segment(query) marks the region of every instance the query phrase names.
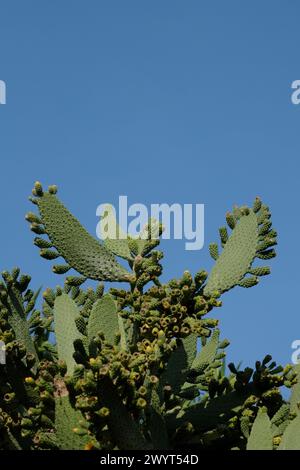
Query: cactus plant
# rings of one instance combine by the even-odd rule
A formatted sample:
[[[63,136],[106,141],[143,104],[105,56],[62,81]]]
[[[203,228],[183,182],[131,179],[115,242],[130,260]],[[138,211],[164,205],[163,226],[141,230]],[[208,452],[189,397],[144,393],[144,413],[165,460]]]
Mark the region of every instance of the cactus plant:
[[[160,281],[162,252],[157,250],[159,239],[152,234],[161,234],[163,228],[152,219],[138,238],[125,235],[101,243],[90,235],[58,199],[56,186],[50,186],[46,192],[38,181],[34,187],[32,201],[38,208],[38,214],[30,212],[26,217],[36,237],[34,242],[43,258],[50,260],[62,257],[66,264],[54,264],[54,273],[63,275],[73,268],[75,274],[67,275],[63,286],[44,291],[40,309],[38,295],[29,288],[30,278],[15,268],[11,273],[3,272],[0,287],[0,339],[6,346],[6,364],[0,365],[0,449],[73,449],[207,449],[300,449],[299,436],[299,371],[291,366],[278,367],[269,355],[256,363],[254,368],[242,368],[224,362],[229,341],[220,337],[219,321],[211,312],[222,305],[220,296],[236,286],[253,287],[260,277],[270,273],[269,267],[253,266],[255,259],[268,260],[275,256],[276,234],[271,225],[269,208],[256,198],[252,208],[236,207],[225,217],[231,233],[223,226],[219,230],[222,251],[215,242],[209,248],[215,263],[210,274],[201,269],[194,275],[186,270],[181,277],[164,284]],[[106,287],[100,282],[94,287],[83,287],[86,280],[107,282],[120,281],[122,287]],[[283,386],[293,389],[291,403],[285,400],[279,390]],[[109,208],[101,223],[107,223]],[[116,234],[121,234],[114,220]],[[123,267],[124,259],[128,264],[128,268]],[[115,257],[123,258],[121,264]]]

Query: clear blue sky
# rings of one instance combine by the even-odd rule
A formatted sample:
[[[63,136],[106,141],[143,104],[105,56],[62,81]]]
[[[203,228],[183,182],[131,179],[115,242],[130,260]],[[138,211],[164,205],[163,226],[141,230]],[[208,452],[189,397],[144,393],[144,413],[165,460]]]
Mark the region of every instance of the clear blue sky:
[[[130,203],[204,203],[206,208],[205,248],[198,252],[186,252],[182,241],[165,241],[165,279],[179,275],[188,267],[194,274],[200,267],[210,268],[212,262],[208,255],[208,242],[216,240],[218,227],[223,224],[225,212],[235,204],[250,204],[258,194],[271,206],[275,226],[279,233],[278,257],[272,261],[272,276],[263,279],[260,285],[250,290],[236,289],[223,297],[224,307],[213,312],[220,318],[222,333],[232,341],[228,358],[250,364],[268,352],[283,363],[290,360],[292,340],[300,338],[300,315],[298,301],[299,266],[298,239],[300,230],[298,214],[299,198],[300,107],[291,103],[291,82],[300,78],[299,31],[300,6],[298,1],[267,1],[131,0],[122,1],[82,0],[2,0],[0,4],[0,79],[7,83],[7,105],[0,106],[1,210],[1,268],[6,269],[18,265],[33,276],[35,286],[57,285],[61,279],[51,273],[51,264],[40,258],[24,218],[25,213],[32,209],[27,199],[35,179],[47,184],[58,183],[61,198],[94,235],[96,226],[96,206],[102,202],[116,203],[120,194],[127,194]]]

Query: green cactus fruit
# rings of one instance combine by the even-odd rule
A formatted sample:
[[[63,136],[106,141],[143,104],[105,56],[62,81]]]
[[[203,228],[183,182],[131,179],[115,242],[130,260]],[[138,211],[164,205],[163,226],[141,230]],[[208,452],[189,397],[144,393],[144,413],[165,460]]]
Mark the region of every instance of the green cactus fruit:
[[[77,329],[75,321],[79,315],[79,311],[74,301],[66,294],[63,292],[60,296],[56,297],[54,305],[54,319],[56,340],[59,359],[66,361],[68,374],[72,373],[76,364],[73,357],[74,349],[73,344],[75,340],[81,337],[81,335]]]
[[[86,278],[85,277],[73,276],[68,276],[65,282],[69,285],[76,287],[78,287],[82,285],[86,280]]]
[[[271,274],[269,273],[271,272],[269,267],[267,266],[260,267],[252,268],[247,272],[255,276],[263,276]]]
[[[80,315],[75,318],[75,323],[78,330],[82,335],[86,335],[87,331],[86,324],[84,317],[81,315]]]
[[[261,199],[258,197],[257,196],[253,204],[253,211],[256,213],[261,209],[262,203]]]
[[[217,243],[211,243],[209,246],[209,250],[211,257],[215,260],[217,260],[219,256],[218,246]]]
[[[127,280],[128,273],[115,259],[112,253],[103,246],[84,229],[79,222],[66,208],[59,200],[56,195],[45,192],[38,199],[38,205],[41,218],[47,234],[57,251],[66,261],[70,265],[81,274],[85,277],[96,280],[119,281],[123,281]],[[47,253],[45,255],[53,256]]]
[[[276,253],[274,249],[270,249],[262,252],[257,253],[257,258],[264,260],[268,260],[274,258],[276,255]]]
[[[273,450],[273,438],[271,428],[271,422],[268,416],[267,411],[264,407],[259,410],[252,427],[250,435],[247,444],[247,450]]]
[[[232,229],[234,229],[236,224],[236,217],[232,214],[229,212],[226,215],[226,219],[228,226]]]
[[[69,265],[66,264],[62,265],[54,265],[52,268],[53,272],[56,274],[64,274],[68,272],[71,268],[71,266]]]
[[[254,276],[250,276],[252,277],[246,277],[239,282],[238,284],[240,287],[249,288],[255,286],[259,281],[258,277]]]
[[[47,240],[43,239],[44,238],[35,237],[34,241],[34,245],[40,248],[52,248],[52,243]]]
[[[219,232],[222,246],[223,247],[226,243],[228,239],[228,232],[226,227],[224,226],[219,228]]]

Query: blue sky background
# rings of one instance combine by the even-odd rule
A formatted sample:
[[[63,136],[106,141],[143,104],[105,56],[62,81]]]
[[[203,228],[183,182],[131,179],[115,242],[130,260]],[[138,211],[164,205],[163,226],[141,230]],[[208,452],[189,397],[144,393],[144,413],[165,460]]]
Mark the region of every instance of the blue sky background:
[[[259,194],[272,209],[274,224],[279,233],[278,257],[272,261],[272,277],[262,279],[260,285],[248,291],[238,288],[223,297],[224,307],[213,312],[221,321],[222,334],[232,340],[228,358],[250,364],[270,352],[278,362],[290,362],[292,340],[300,338],[300,324],[298,299],[299,267],[298,238],[300,229],[298,216],[299,196],[300,106],[291,104],[291,82],[300,78],[299,45],[299,27],[300,7],[297,1],[229,1],[128,0],[124,1],[74,0],[0,0],[0,78],[7,83],[7,105],[0,106],[1,210],[1,267],[6,269],[18,265],[33,276],[34,287],[58,284],[62,279],[51,273],[51,263],[42,260],[32,242],[33,237],[24,220],[25,213],[32,208],[27,198],[36,179],[45,185],[57,183],[61,198],[92,234],[96,234],[96,205],[109,201],[116,204],[120,194],[128,195],[129,203],[205,203],[205,248],[199,252],[185,251],[183,241],[165,241],[165,279],[178,276],[187,268],[194,273],[200,268],[213,266],[208,254],[208,243],[216,239],[218,227],[223,224],[225,213],[234,204],[249,204]]]

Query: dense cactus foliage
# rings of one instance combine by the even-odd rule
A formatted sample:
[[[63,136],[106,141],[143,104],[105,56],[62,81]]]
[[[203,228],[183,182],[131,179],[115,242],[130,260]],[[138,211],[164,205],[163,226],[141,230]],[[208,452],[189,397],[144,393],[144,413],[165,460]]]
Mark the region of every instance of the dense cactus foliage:
[[[269,355],[256,362],[255,367],[242,369],[232,364],[225,365],[225,350],[230,342],[220,336],[218,314],[212,311],[221,306],[220,295],[236,286],[249,287],[256,285],[261,276],[269,274],[269,267],[254,264],[257,260],[268,260],[275,256],[276,234],[271,225],[269,208],[256,198],[253,207],[237,207],[225,217],[230,230],[220,227],[221,251],[216,243],[210,244],[210,253],[216,261],[211,273],[201,270],[193,276],[186,270],[181,277],[164,284],[160,282],[162,252],[157,250],[159,239],[150,236],[155,231],[161,234],[162,226],[151,220],[139,239],[106,240],[102,244],[90,235],[56,197],[57,188],[51,185],[47,192],[36,182],[31,199],[39,213],[28,213],[26,217],[36,235],[34,242],[43,258],[50,260],[62,257],[65,262],[53,265],[53,272],[64,275],[71,270],[62,287],[46,290],[40,303],[39,293],[30,290],[30,276],[20,274],[19,269],[3,272],[0,287],[0,340],[6,344],[6,364],[0,365],[0,449],[179,449],[300,449],[300,391],[296,368],[277,366]],[[284,400],[280,388],[284,386],[293,389],[290,402]],[[104,281],[120,281],[123,287],[104,287]],[[89,279],[98,282],[95,288],[82,286]],[[120,264],[115,257],[124,258]]]

